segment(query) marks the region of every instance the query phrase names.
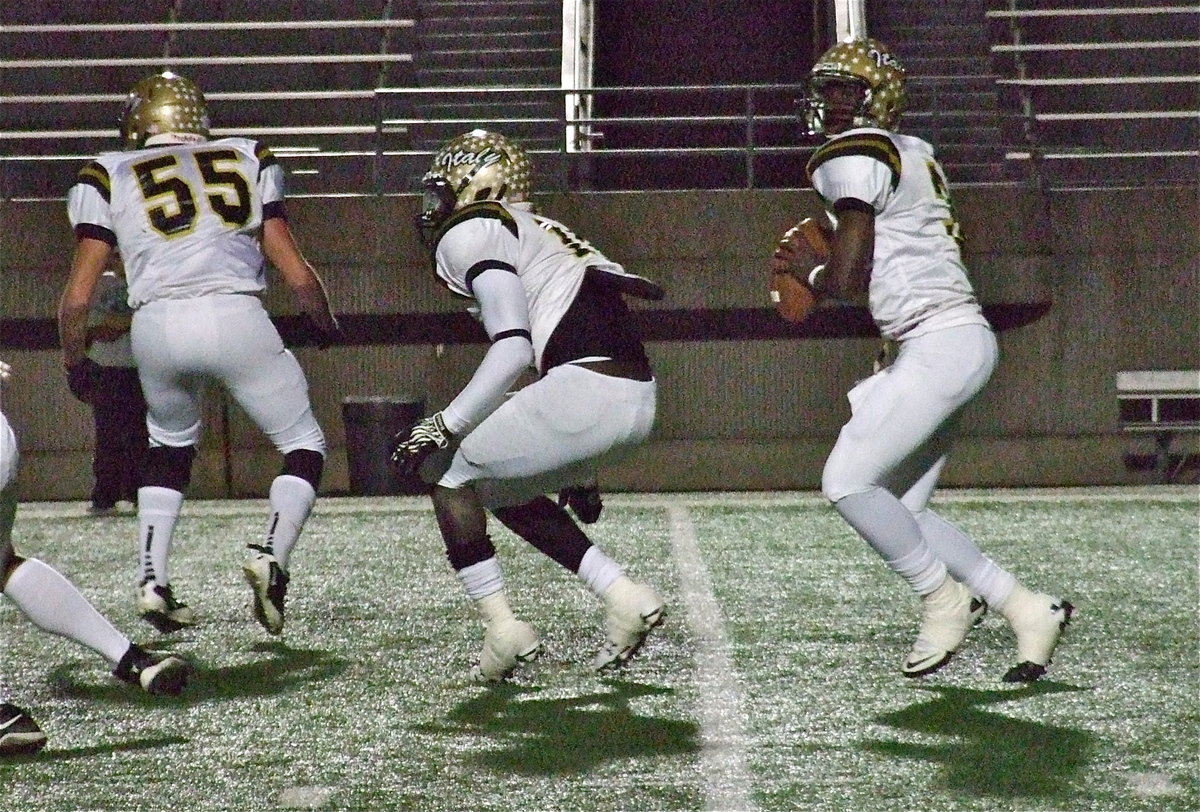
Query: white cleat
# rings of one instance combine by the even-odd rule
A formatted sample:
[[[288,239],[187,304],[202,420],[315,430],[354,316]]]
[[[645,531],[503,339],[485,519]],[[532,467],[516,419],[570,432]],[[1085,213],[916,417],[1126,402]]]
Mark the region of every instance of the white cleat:
[[[629,661],[640,649],[650,631],[661,624],[664,618],[664,602],[651,587],[621,576],[605,592],[607,640],[592,661],[593,670],[600,671],[620,667]]]
[[[915,678],[933,673],[948,663],[971,629],[980,622],[987,609],[987,604],[981,599],[973,597],[965,586],[948,576],[934,592],[922,597],[922,622],[916,639],[902,666],[903,676]]]
[[[496,683],[505,681],[520,665],[534,661],[541,654],[542,644],[536,632],[529,623],[511,617],[488,624],[478,662],[471,667],[470,678],[476,682]]]
[[[1032,593],[1019,586],[1006,603],[1003,611],[1017,637],[1019,663],[1008,670],[1003,677],[1004,682],[1034,682],[1045,674],[1053,653],[1074,612],[1074,606],[1069,602],[1044,593]]]

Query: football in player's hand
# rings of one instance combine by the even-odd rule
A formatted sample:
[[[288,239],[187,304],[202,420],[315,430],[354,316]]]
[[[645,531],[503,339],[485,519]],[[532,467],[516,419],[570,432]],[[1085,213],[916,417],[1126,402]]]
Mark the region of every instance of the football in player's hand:
[[[814,218],[805,218],[786,232],[781,239],[769,263],[771,300],[779,314],[788,321],[802,322],[817,304],[818,296],[808,283],[808,276],[814,266],[823,263],[828,259],[830,251],[830,236],[828,228]]]
[[[828,226],[821,221],[811,217],[806,217],[786,232],[781,239],[780,244],[781,248],[785,243],[795,245],[799,240],[804,243],[812,254],[815,261],[811,264],[819,264],[828,261],[831,249],[831,233]]]

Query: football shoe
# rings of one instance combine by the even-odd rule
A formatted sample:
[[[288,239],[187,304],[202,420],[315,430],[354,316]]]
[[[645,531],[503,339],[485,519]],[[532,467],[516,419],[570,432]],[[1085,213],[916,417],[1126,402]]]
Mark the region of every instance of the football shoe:
[[[1017,643],[1019,662],[1004,674],[1003,681],[1013,683],[1023,683],[1034,682],[1045,674],[1053,653],[1074,612],[1074,606],[1070,602],[1042,593],[1034,593],[1018,585],[1004,607],[1003,612],[1017,637]]]
[[[171,633],[196,624],[197,620],[195,613],[189,606],[175,599],[170,584],[157,584],[152,581],[145,581],[140,585],[137,600],[137,608],[139,615],[161,633]]]
[[[504,681],[521,665],[536,660],[542,650],[542,644],[537,633],[529,623],[518,620],[510,616],[488,624],[479,658],[469,671],[472,681],[496,683]]]
[[[132,643],[112,672],[117,679],[139,686],[149,694],[176,696],[180,694],[186,686],[192,674],[192,666],[184,659],[173,654],[150,652]]]
[[[628,662],[640,649],[650,631],[661,624],[665,615],[664,603],[652,588],[623,576],[614,581],[604,593],[607,639],[592,661],[593,670],[600,671],[617,668]]]
[[[941,585],[931,593],[922,598],[922,622],[916,639],[901,668],[904,676],[914,678],[933,673],[947,664],[964,640],[971,628],[981,621],[987,610],[986,602],[971,595],[966,587],[948,575]]]
[[[274,556],[257,545],[247,545],[252,549],[260,551],[252,555],[243,565],[244,575],[252,590],[252,607],[255,618],[272,636],[281,634],[284,624],[284,606],[288,585],[290,578]]]
[[[28,712],[17,706],[7,702],[0,704],[0,757],[36,754],[46,745],[48,738]]]

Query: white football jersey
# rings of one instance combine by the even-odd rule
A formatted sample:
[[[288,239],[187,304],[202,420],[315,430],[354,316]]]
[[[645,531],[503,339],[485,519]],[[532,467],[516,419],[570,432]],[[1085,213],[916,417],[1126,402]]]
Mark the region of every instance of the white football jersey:
[[[608,259],[598,250],[561,223],[533,212],[528,204],[513,204],[503,201],[472,204],[454,213],[443,227],[435,251],[436,274],[453,293],[472,298],[471,281],[478,273],[498,264],[516,271],[527,296],[531,336],[536,366],[540,371],[547,343],[563,316],[574,301],[589,268],[613,274],[635,284],[646,280],[625,272],[621,265]]]
[[[875,213],[874,257],[869,286],[869,307],[876,324],[885,338],[901,339],[952,326],[987,323],[972,288],[959,250],[961,237],[946,178],[930,144],[918,138],[875,128],[856,128],[834,136],[814,153],[806,168],[811,182],[833,220],[832,208],[839,199],[854,198],[870,205]]]
[[[283,171],[267,148],[248,138],[226,138],[197,144],[173,144],[101,155],[82,169],[68,196],[68,216],[76,235],[104,240],[118,248],[126,271],[131,308],[159,299],[183,299],[221,293],[258,293],[265,288],[264,258],[258,240],[264,216],[282,215]]]

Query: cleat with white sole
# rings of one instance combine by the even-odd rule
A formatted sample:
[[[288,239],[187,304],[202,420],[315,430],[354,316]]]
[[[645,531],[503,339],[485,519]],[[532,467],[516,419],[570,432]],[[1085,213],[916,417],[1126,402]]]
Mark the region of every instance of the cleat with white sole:
[[[252,590],[252,608],[255,617],[267,632],[273,635],[281,635],[284,625],[284,605],[290,577],[274,556],[266,552],[257,552],[244,563],[243,570],[246,579]],[[250,545],[251,549],[262,549],[254,545]]]
[[[47,736],[28,712],[17,706],[7,702],[0,704],[0,757],[33,755],[41,750],[47,743]]]
[[[937,589],[922,598],[922,622],[916,639],[901,668],[903,675],[912,678],[928,675],[940,669],[949,662],[972,628],[980,622],[987,610],[986,602],[971,595],[966,587],[948,575]]]
[[[502,682],[512,675],[518,666],[532,662],[538,658],[542,651],[542,644],[536,632],[529,623],[509,617],[488,624],[479,658],[470,671],[470,677],[474,682],[493,683]]]
[[[178,655],[163,653],[152,653],[132,643],[113,671],[113,676],[123,681],[139,686],[149,694],[156,695],[178,696],[190,681],[193,670],[192,665]]]
[[[649,632],[661,624],[665,615],[665,608],[662,600],[652,588],[623,576],[614,581],[604,593],[607,639],[592,661],[592,668],[596,671],[618,668],[633,658],[643,645]]]
[[[137,609],[139,616],[161,633],[172,633],[186,627],[194,626],[197,621],[196,614],[188,605],[176,600],[169,584],[158,584],[152,581],[144,581],[139,587],[137,599]]]

